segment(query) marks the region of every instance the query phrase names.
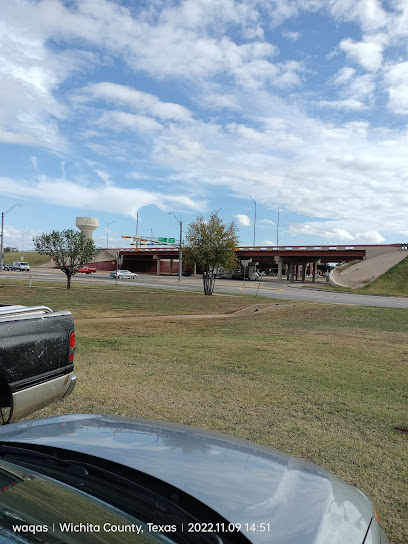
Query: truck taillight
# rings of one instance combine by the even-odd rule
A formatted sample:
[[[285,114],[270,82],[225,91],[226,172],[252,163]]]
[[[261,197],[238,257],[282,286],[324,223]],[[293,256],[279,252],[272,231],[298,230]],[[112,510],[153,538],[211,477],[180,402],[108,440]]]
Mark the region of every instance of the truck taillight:
[[[68,360],[69,362],[73,362],[74,358],[75,346],[75,331],[71,331],[70,335],[69,344],[69,356]]]

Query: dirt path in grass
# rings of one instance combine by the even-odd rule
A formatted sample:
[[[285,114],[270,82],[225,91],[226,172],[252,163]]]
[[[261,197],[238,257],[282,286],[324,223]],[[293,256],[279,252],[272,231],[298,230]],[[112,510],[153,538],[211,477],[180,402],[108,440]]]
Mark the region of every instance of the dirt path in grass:
[[[241,316],[259,312],[264,312],[273,310],[282,307],[287,306],[287,304],[278,304],[265,304],[253,305],[228,314],[189,314],[167,315],[141,316],[126,316],[112,317],[90,318],[83,318],[75,319],[75,323],[87,323],[110,322],[141,321],[158,321],[181,320],[213,319],[222,319]]]

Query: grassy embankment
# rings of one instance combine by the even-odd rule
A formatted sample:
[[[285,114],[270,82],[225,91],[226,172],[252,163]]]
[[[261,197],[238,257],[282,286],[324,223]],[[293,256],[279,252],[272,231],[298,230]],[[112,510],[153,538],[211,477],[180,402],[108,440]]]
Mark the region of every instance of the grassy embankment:
[[[334,291],[349,292],[364,294],[394,296],[408,296],[408,256],[404,260],[397,264],[371,283],[361,288],[355,289],[343,287],[334,287],[328,284],[308,284],[307,287]],[[356,262],[352,262],[342,266],[341,269],[346,269]]]
[[[369,294],[378,294],[391,295],[408,296],[408,257],[407,257],[390,269],[384,274],[375,280],[370,284],[358,291]]]
[[[91,322],[81,319],[92,317],[146,316],[203,313],[229,313],[254,303],[272,303],[270,299],[241,296],[218,296],[206,297],[199,293],[160,291],[127,286],[88,288],[80,285],[68,292],[60,285],[27,288],[13,281],[0,290],[0,301],[27,304],[46,304],[54,308],[71,309],[77,321],[76,371],[79,379],[76,392],[64,402],[48,408],[36,415],[46,415],[71,412],[100,412],[173,421],[228,433],[276,448],[323,466],[348,482],[362,488],[376,500],[392,544],[406,544],[408,520],[408,436],[395,431],[394,427],[408,427],[408,340],[408,311],[395,309],[297,303],[277,306],[270,311],[217,320],[179,320],[175,317],[159,320]]]
[[[11,264],[15,261],[21,261],[22,256],[24,261],[28,262],[31,268],[39,266],[46,263],[50,262],[50,257],[46,255],[41,255],[35,252],[27,252],[21,251],[23,252],[10,252],[4,253],[3,257],[4,263]]]

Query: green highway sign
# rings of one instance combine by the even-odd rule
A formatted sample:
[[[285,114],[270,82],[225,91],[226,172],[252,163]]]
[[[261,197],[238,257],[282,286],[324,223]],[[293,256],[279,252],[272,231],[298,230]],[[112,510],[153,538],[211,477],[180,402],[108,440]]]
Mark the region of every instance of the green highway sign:
[[[160,242],[166,242],[167,244],[168,240],[169,239],[165,238],[159,237],[158,240]]]
[[[170,238],[168,239],[169,243],[173,243],[174,245],[175,241],[175,238]]]

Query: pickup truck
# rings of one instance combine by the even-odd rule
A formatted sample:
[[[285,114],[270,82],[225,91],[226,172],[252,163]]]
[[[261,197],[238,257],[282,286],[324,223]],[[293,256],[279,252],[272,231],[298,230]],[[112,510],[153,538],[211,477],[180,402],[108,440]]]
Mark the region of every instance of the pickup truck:
[[[85,265],[81,265],[83,266],[78,266],[74,268],[73,274],[74,276],[77,272],[78,273],[95,274],[97,269],[95,268],[89,267]]]
[[[67,397],[74,389],[76,382],[76,376],[73,371],[74,362],[75,340],[74,324],[71,311],[53,311],[45,306],[28,307],[17,305],[0,304],[0,424],[12,423],[60,399]]]

